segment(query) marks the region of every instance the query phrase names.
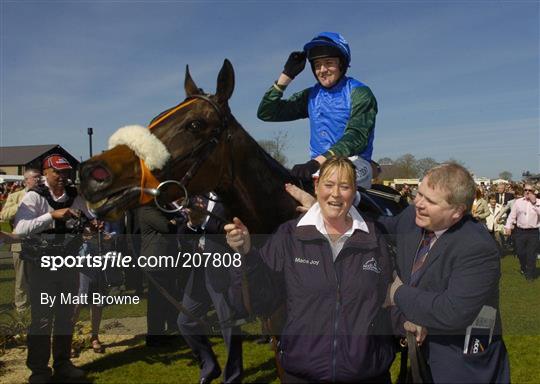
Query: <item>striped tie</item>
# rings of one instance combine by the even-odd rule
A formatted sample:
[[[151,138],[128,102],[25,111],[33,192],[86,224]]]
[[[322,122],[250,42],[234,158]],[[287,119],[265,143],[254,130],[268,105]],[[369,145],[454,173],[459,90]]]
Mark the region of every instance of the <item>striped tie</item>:
[[[414,278],[415,273],[420,270],[424,263],[427,258],[430,248],[433,239],[435,235],[435,233],[431,231],[424,231],[422,239],[412,268],[411,278]]]

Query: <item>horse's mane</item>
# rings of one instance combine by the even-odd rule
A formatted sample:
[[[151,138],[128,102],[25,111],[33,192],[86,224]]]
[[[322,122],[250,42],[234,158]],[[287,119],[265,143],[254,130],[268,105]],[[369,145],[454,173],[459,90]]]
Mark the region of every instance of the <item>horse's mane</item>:
[[[269,233],[276,229],[278,225],[297,216],[296,209],[297,202],[284,190],[285,183],[292,183],[296,181],[287,169],[270,155],[257,142],[231,114],[229,124],[234,131],[232,140],[233,150],[238,163],[233,165],[238,173],[243,173],[236,176],[233,189],[237,192],[236,204],[231,204],[231,212],[251,216],[258,224],[257,233]],[[220,191],[231,194],[232,190]],[[243,207],[237,205],[241,200]]]

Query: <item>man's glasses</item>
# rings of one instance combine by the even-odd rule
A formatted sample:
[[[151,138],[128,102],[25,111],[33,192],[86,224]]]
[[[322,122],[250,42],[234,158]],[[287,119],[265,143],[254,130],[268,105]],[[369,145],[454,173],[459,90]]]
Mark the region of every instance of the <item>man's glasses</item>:
[[[524,189],[525,192],[534,192],[534,190],[532,189]]]

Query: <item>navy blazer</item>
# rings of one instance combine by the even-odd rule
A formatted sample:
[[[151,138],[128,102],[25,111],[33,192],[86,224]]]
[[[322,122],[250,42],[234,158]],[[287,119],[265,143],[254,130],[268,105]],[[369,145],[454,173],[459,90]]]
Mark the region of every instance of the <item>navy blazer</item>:
[[[395,301],[397,306],[406,319],[427,328],[428,336],[422,347],[435,382],[510,382],[508,359],[505,347],[501,337],[501,326],[499,305],[500,256],[496,244],[485,227],[468,215],[450,228],[436,241],[429,252],[416,287],[409,286],[414,259],[422,237],[422,229],[415,224],[415,207],[411,206],[395,217],[380,217],[379,221],[394,239],[397,246],[396,265],[400,278],[405,284],[396,290]],[[463,355],[463,347],[466,327],[473,322],[484,304],[497,308],[497,317],[493,341],[486,351],[473,355]]]
[[[502,192],[503,197],[503,201],[502,203],[503,205],[507,205],[510,200],[514,199],[514,194],[508,192],[504,192],[503,194]],[[500,199],[501,193],[496,192],[498,193],[494,194],[496,195],[497,203],[500,203]]]

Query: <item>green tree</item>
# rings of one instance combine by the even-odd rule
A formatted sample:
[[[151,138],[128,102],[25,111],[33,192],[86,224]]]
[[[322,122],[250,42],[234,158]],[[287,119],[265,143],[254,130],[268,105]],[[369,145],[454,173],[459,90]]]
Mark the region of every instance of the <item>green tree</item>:
[[[258,144],[276,160],[282,164],[283,166],[287,166],[288,159],[284,153],[287,146],[287,133],[283,131],[278,131],[280,132],[275,133],[273,138],[271,139],[257,140]]]
[[[381,165],[392,165],[394,162],[394,160],[389,157],[382,157],[384,158],[380,158],[377,162]]]
[[[415,156],[409,153],[408,153],[401,156],[395,160],[394,165],[399,178],[418,178],[418,171],[417,162]]]
[[[503,171],[499,173],[499,178],[502,179],[507,180],[511,180],[512,178],[512,173],[508,171]]]
[[[426,157],[426,158],[419,159],[416,164],[416,168],[418,172],[418,178],[422,178],[428,170],[440,164],[434,159],[430,157]]]

